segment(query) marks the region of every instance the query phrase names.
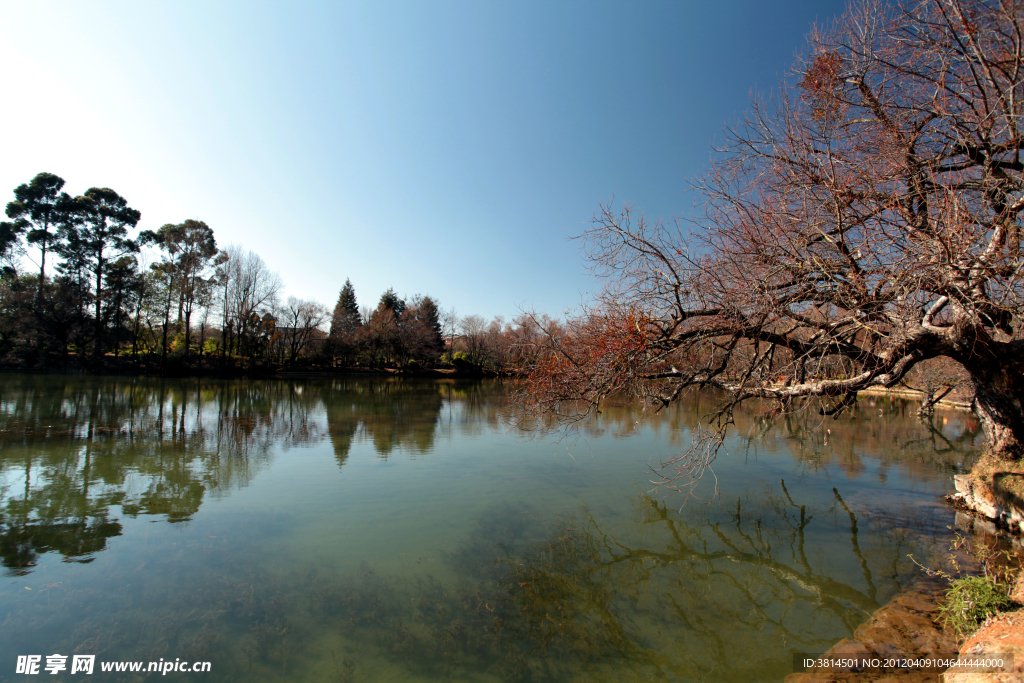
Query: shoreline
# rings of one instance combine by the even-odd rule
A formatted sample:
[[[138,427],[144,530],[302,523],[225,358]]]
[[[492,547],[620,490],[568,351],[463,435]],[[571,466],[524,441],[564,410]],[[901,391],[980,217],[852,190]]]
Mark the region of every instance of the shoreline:
[[[357,376],[390,378],[399,377],[447,379],[478,379],[503,377],[500,373],[473,367],[421,368],[417,369],[399,368],[366,368],[357,366],[332,368],[316,367],[259,366],[250,368],[212,364],[207,367],[184,367],[176,364],[161,368],[154,365],[100,361],[96,363],[77,363],[71,366],[38,368],[0,367],[0,374],[16,374],[58,376],[106,376],[145,377],[159,379],[242,379],[264,380],[279,378],[306,378],[351,377]]]
[[[841,659],[859,658],[942,659],[997,653],[1012,654],[1013,670],[1000,673],[980,673],[954,667],[937,670],[904,669],[876,671],[812,669],[787,675],[784,683],[847,683],[877,681],[891,683],[991,683],[1024,680],[1024,601],[1024,572],[1018,576],[1011,595],[1017,606],[993,616],[960,641],[953,629],[942,619],[941,610],[950,584],[945,578],[926,570],[887,603],[879,608],[847,638],[840,639],[821,657]],[[947,496],[947,502],[955,512],[954,525],[968,540],[968,549],[955,552],[945,564],[957,567],[957,574],[965,575],[982,575],[983,563],[977,558],[978,546],[987,547],[1002,540],[1008,542],[1019,556],[1024,550],[1021,538],[998,529],[982,515],[952,504]]]
[[[857,392],[859,396],[890,396],[908,399],[912,400],[921,401],[924,395],[923,392],[909,389],[889,389],[874,387]],[[960,410],[968,412],[972,411],[972,404],[968,402],[943,399],[935,403],[935,407],[942,407]]]

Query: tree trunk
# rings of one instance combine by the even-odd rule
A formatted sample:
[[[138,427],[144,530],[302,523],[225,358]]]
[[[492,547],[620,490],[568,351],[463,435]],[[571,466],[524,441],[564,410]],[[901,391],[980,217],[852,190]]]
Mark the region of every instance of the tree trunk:
[[[1019,461],[1024,453],[1024,403],[1022,399],[1022,383],[1021,368],[1015,363],[988,362],[979,367],[965,364],[975,385],[975,396],[973,407],[979,418],[988,443],[987,448],[993,458],[1004,461]]]
[[[136,308],[132,344],[132,349],[133,359],[137,362],[137,349],[138,343],[141,312],[144,290],[139,293],[138,303]]]
[[[169,291],[165,309],[165,320],[163,324],[162,343],[161,367],[165,367],[168,350],[168,340],[169,316],[172,298],[172,293]]]
[[[187,308],[185,313],[184,322],[185,330],[184,328],[185,339],[184,356],[188,358],[190,351],[190,340],[191,342],[190,330],[191,308]]]
[[[95,304],[96,326],[96,335],[94,349],[94,356],[101,356],[103,353],[103,337],[104,327],[102,317],[102,278],[104,263],[102,253],[98,256],[97,267],[95,272],[96,280],[96,297]]]
[[[44,227],[44,231],[46,234],[41,242],[41,251],[40,276],[36,294],[36,300],[37,306],[42,302],[44,286],[45,284],[45,270],[47,239],[49,235],[48,230],[48,221]]]
[[[119,358],[120,335],[121,309],[120,310],[121,302],[121,298],[117,296],[114,320],[114,340],[113,349],[115,358]]]

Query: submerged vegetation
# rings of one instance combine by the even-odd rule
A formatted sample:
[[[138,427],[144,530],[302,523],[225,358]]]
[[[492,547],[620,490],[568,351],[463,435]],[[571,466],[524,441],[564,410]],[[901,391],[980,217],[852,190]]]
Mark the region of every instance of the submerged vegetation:
[[[703,512],[680,516],[644,495],[636,499],[636,518],[612,531],[585,508],[555,523],[545,522],[530,509],[500,505],[482,515],[476,528],[444,558],[444,569],[455,570],[459,579],[442,581],[405,556],[387,571],[365,563],[358,571],[340,575],[323,567],[284,567],[270,574],[251,561],[256,550],[236,541],[212,539],[190,545],[189,550],[217,563],[217,571],[193,569],[194,590],[182,595],[176,584],[147,583],[147,593],[109,594],[104,586],[91,591],[56,585],[24,597],[2,622],[15,648],[32,648],[25,635],[54,628],[66,611],[86,616],[73,626],[52,630],[55,651],[89,651],[107,658],[155,659],[171,656],[219,662],[212,679],[225,681],[241,671],[253,679],[289,677],[359,680],[378,677],[390,669],[442,680],[483,674],[495,680],[642,680],[715,674],[718,680],[749,681],[788,674],[788,648],[819,650],[858,624],[893,591],[912,566],[900,551],[930,545],[929,536],[903,528],[883,529],[878,543],[859,546],[855,530],[845,546],[864,567],[861,575],[838,578],[833,561],[813,569],[823,548],[805,538],[799,506],[769,490],[716,521]],[[104,601],[103,612],[96,613],[96,599]]]

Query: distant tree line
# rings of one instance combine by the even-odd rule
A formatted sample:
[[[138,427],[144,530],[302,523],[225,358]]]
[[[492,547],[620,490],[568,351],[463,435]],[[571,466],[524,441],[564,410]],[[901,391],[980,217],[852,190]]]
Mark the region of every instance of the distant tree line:
[[[0,362],[7,367],[40,368],[68,362],[132,363],[159,368],[221,367],[248,368],[287,365],[416,369],[446,364],[492,370],[515,367],[519,355],[543,335],[560,334],[557,321],[524,315],[507,325],[500,317],[488,322],[478,315],[459,317],[454,310],[443,311],[434,297],[418,295],[403,299],[391,289],[383,293],[376,307],[359,306],[351,280],[346,280],[333,311],[318,302],[290,297],[282,303],[283,282],[256,253],[234,246],[219,248],[212,228],[199,219],[166,224],[157,230],[136,230],[142,214],[111,188],[90,188],[77,197],[64,191],[65,181],[52,173],[42,173],[14,189],[14,200],[5,205],[7,221],[0,222]]]

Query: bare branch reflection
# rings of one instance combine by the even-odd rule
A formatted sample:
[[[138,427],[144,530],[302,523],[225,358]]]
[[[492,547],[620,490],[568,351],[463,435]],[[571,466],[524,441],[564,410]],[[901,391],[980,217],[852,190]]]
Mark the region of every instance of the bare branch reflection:
[[[847,636],[916,572],[906,553],[926,553],[942,532],[942,526],[919,517],[875,521],[868,547],[862,547],[861,522],[836,490],[832,508],[814,510],[794,500],[784,481],[717,514],[705,506],[682,515],[647,495],[637,498],[636,519],[612,532],[587,509],[562,521],[542,542],[507,548],[500,562],[499,591],[492,604],[501,605],[498,625],[508,644],[532,665],[557,669],[566,658],[580,662],[631,661],[636,671],[658,672],[666,678],[713,676],[717,680],[747,681],[780,678],[791,672],[790,651],[824,651],[839,638]]]

